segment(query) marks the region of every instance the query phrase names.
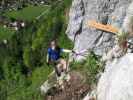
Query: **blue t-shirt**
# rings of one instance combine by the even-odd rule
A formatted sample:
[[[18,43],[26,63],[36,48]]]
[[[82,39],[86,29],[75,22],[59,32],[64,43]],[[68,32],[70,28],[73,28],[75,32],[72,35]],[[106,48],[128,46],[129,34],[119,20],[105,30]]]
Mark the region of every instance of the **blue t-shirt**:
[[[52,48],[48,48],[48,53],[50,60],[55,61],[56,61],[60,58],[61,52],[64,50],[60,48],[58,49],[60,50],[53,50]]]

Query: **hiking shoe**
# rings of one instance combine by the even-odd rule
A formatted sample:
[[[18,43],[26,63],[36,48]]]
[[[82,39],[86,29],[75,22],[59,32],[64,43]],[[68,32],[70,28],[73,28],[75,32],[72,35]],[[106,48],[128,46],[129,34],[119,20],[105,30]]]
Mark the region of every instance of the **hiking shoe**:
[[[63,83],[63,77],[59,76],[61,77],[57,77],[57,83],[60,85],[64,84]]]
[[[68,83],[69,82],[71,78],[69,74],[67,74],[65,75],[65,79]]]

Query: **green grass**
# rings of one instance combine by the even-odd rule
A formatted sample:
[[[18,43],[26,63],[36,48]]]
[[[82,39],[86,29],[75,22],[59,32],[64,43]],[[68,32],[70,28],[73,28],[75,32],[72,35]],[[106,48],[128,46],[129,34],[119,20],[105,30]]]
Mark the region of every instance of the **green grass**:
[[[9,11],[4,14],[6,17],[11,18],[19,19],[23,20],[32,21],[33,20],[42,13],[49,7],[44,5],[39,6],[35,6],[29,5],[29,6],[18,11]]]
[[[97,84],[98,79],[97,78],[98,73],[103,71],[104,70],[103,65],[100,61],[100,58],[98,57],[93,53],[89,54],[91,55],[88,55],[87,59],[82,62],[78,63],[80,62],[75,62],[71,64],[71,68],[72,70],[76,70],[81,72],[85,74],[87,78],[87,83],[91,85],[89,86],[92,86],[96,84]]]
[[[3,26],[0,26],[0,41],[2,41],[2,40],[11,38],[11,37],[15,32],[12,30],[8,28],[4,28]]]

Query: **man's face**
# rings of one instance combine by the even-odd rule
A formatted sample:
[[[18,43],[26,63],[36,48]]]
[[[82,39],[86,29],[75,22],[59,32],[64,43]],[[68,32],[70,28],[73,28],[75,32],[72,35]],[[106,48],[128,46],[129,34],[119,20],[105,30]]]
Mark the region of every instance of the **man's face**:
[[[56,43],[57,42],[53,41],[51,43],[51,48],[54,49],[55,49],[56,45]]]

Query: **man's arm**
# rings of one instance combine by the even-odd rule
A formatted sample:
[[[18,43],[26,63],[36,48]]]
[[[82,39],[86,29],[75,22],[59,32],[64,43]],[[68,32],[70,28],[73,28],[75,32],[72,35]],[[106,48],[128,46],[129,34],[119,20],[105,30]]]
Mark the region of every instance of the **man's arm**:
[[[49,54],[47,54],[46,63],[49,63]]]
[[[73,50],[63,49],[63,52],[68,53],[73,53],[74,51]]]

